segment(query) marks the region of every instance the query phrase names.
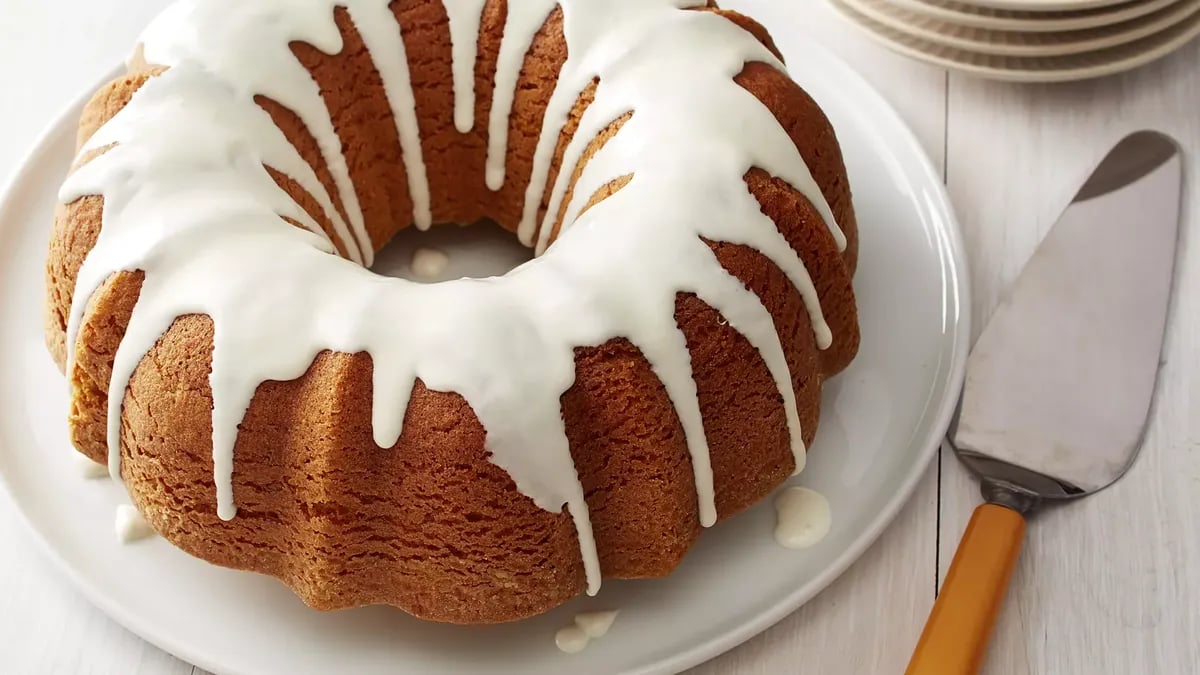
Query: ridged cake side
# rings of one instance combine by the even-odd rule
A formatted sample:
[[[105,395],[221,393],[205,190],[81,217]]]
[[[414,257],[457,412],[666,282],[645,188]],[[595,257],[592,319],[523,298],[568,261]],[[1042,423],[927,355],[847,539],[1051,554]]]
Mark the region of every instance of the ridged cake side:
[[[415,386],[398,444],[382,450],[372,438],[370,355],[322,352],[301,379],[261,384],[238,431],[233,486],[239,514],[229,521],[218,518],[213,473],[210,374],[214,324],[205,315],[181,316],[139,365],[127,389],[121,428],[123,478],[136,505],[159,533],[188,552],[217,564],[278,576],[312,606],[323,610],[386,602],[425,619],[465,623],[507,621],[541,613],[584,591],[585,577],[572,518],[538,508],[488,456],[483,427],[463,397]],[[576,350],[576,382],[561,398],[573,458],[585,491],[604,577],[631,578],[665,576],[679,563],[701,529],[691,463],[683,431],[665,389],[639,350],[623,338]],[[801,258],[814,280],[834,343],[819,351],[804,303],[789,279],[762,254],[747,246],[710,242],[721,264],[759,297],[773,318],[790,368],[805,444],[816,434],[822,380],[846,367],[858,349],[858,329],[851,279],[857,258],[857,234],[848,183],[835,134],[819,107],[785,75],[767,64],[749,63],[735,80],[770,109],[798,147],[849,242],[842,253],[814,205],[788,185],[755,168],[744,177],[749,188]],[[392,3],[408,48],[435,222],[473,222],[487,216],[516,231],[544,109],[566,56],[559,10],[552,14],[529,50],[516,91],[504,187],[495,193],[485,186],[486,124],[506,4],[490,1],[483,12],[475,74],[475,127],[464,135],[454,128],[449,28],[441,2],[409,0]],[[752,505],[780,484],[794,469],[782,399],[758,351],[696,295],[678,294],[675,317],[687,340],[712,460],[718,514],[722,520]],[[396,132],[375,66],[347,14],[336,14],[345,48],[334,55],[301,43],[291,47],[319,84],[338,131],[373,245],[378,249],[412,220],[413,207]],[[115,274],[92,296],[75,347],[71,432],[76,448],[96,461],[105,461],[108,388],[115,353],[138,297],[142,277],[136,272]],[[47,341],[61,367],[66,359],[65,331],[76,276],[101,227],[102,197],[87,196],[63,207],[57,216],[48,265]],[[160,71],[144,64],[96,93],[79,125],[81,142],[124,106],[139,87]],[[328,172],[301,122],[279,103],[258,100],[330,189]],[[553,184],[569,137],[591,98],[585,90],[561,135],[548,183]],[[331,231],[328,217],[297,184],[273,173],[294,200]],[[765,31],[745,16],[720,12],[773,48]],[[584,154],[590,159],[622,121],[616,121]],[[593,199],[604,198],[622,187],[615,180]]]

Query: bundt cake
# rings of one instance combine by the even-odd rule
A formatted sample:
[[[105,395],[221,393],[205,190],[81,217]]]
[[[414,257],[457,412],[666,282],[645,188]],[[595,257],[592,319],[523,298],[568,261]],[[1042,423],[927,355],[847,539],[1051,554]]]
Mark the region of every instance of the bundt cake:
[[[856,264],[857,230],[838,138],[817,104],[789,78],[768,33],[748,17],[690,0],[181,0],[148,26],[123,75],[94,94],[79,123],[79,154],[63,186],[46,266],[48,347],[70,381],[70,435],[79,452],[108,465],[152,527],[175,546],[215,564],[274,575],[318,610],[387,603],[426,619],[470,624],[514,620],[546,611],[610,578],[663,577],[677,565],[701,530],[756,503],[801,467],[817,426],[822,382],[852,361],[860,340],[851,278]],[[495,220],[538,254],[504,276],[422,284],[371,273],[372,256],[402,228]]]

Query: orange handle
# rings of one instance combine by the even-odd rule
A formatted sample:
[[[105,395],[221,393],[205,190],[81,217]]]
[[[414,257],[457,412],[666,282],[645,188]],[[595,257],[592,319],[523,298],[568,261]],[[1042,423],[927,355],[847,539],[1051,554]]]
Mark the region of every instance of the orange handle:
[[[1026,525],[1024,517],[1015,510],[993,504],[983,504],[976,509],[965,531],[942,587],[908,667],[905,675],[970,675],[978,672],[1020,551]]]

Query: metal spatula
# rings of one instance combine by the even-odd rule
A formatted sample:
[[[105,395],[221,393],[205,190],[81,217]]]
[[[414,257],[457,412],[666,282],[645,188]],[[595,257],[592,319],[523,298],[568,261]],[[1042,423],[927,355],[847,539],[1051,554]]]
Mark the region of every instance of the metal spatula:
[[[1041,244],[977,342],[969,358],[959,415],[949,437],[960,459],[981,479],[984,499],[971,518],[907,671],[908,675],[956,675],[977,673],[1022,543],[1027,516],[1044,503],[1084,497],[1113,483],[1129,469],[1140,447],[1156,385],[1172,287],[1182,185],[1182,162],[1176,144],[1161,134],[1143,131],[1126,138],[1109,153]]]

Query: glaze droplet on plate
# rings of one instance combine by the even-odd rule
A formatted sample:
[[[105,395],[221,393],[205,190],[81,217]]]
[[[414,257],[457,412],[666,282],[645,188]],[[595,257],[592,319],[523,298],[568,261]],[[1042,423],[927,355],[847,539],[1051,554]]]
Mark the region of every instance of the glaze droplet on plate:
[[[116,536],[120,543],[125,544],[150,537],[156,533],[133,505],[123,504],[116,507],[114,527]]]
[[[607,634],[611,628],[618,614],[617,610],[585,612],[575,615],[573,623],[557,631],[555,638],[556,644],[561,651],[571,654],[578,653],[587,647],[591,640],[600,638]]]
[[[823,539],[828,533],[831,527],[831,512],[828,500],[817,491],[802,487],[789,487],[781,491],[774,503],[777,515],[777,524],[775,530],[775,539],[782,546],[792,549],[801,549],[811,547]]]
[[[580,613],[575,616],[575,624],[579,627],[592,639],[602,637],[608,633],[616,618],[618,613],[617,609],[608,611],[601,611]]]
[[[591,640],[584,630],[573,624],[560,629],[556,634],[555,639],[556,646],[565,653],[574,654],[583,651]]]
[[[437,248],[421,247],[414,252],[411,263],[411,271],[415,278],[422,280],[432,280],[438,278],[446,269],[449,263],[449,257],[447,253]]]

